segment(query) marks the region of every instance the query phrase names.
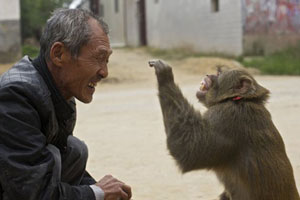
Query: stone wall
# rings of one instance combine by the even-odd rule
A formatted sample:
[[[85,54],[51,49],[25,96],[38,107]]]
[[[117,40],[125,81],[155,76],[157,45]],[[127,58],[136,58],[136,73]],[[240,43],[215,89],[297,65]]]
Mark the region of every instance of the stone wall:
[[[0,15],[0,63],[3,63],[14,62],[20,58],[21,56],[21,44],[20,21],[20,9],[19,0],[10,0],[8,4],[8,0],[0,0],[0,6],[1,10]]]

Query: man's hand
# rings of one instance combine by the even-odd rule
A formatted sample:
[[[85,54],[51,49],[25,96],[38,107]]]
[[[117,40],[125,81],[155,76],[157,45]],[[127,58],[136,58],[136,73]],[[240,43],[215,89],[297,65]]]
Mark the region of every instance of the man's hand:
[[[104,199],[107,200],[130,200],[132,196],[131,189],[131,187],[122,182],[110,175],[106,175],[106,176],[96,183],[95,185],[99,187],[103,190],[104,194]]]
[[[170,82],[173,82],[174,80],[172,69],[169,65],[164,62],[160,60],[153,60],[149,61],[149,67],[154,67],[156,74],[159,85]]]

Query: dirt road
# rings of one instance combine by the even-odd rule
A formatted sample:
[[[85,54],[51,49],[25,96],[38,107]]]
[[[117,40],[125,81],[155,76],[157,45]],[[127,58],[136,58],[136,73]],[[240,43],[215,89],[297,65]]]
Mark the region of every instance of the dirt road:
[[[111,174],[133,186],[133,200],[214,200],[223,190],[213,173],[205,170],[193,172],[181,175],[174,162],[166,149],[165,136],[160,107],[157,96],[156,82],[153,69],[147,67],[147,61],[152,57],[139,50],[115,50],[110,62],[110,78],[106,83],[98,85],[93,102],[87,105],[78,102],[78,121],[75,134],[84,140],[88,144],[90,151],[88,169],[94,177],[100,178],[106,174]],[[285,143],[288,155],[292,163],[299,191],[300,191],[300,141],[299,137],[300,131],[300,77],[286,77],[256,76],[257,81],[272,91],[271,97],[267,105],[273,117],[274,122],[281,133]],[[204,73],[214,71],[213,66],[217,63],[235,66],[236,63],[228,60],[208,58],[210,59],[190,59],[179,62],[171,62],[174,66],[175,80],[180,85],[188,99],[202,111],[206,110],[197,101],[194,94],[198,87]]]
[[[127,50],[117,49],[111,57],[109,79],[98,86],[92,103],[87,105],[77,102],[78,108],[78,119],[74,134],[84,140],[89,146],[89,155],[88,170],[96,178],[100,178],[107,174],[112,174],[132,186],[134,200],[211,200],[216,199],[223,189],[216,179],[214,174],[205,170],[193,172],[181,175],[174,162],[166,149],[165,136],[160,107],[157,96],[156,82],[153,69],[148,67],[147,61],[152,58],[141,50]],[[287,152],[293,166],[297,184],[300,192],[300,141],[299,137],[300,131],[300,77],[290,77],[256,76],[258,81],[272,92],[271,97],[267,105],[273,117],[273,121],[281,133],[286,145]],[[214,64],[223,64],[234,66],[239,65],[233,61],[216,58],[206,58],[198,59],[192,58],[182,61],[170,62],[174,67],[175,79],[191,103],[202,111],[206,111],[196,100],[195,93],[204,74],[214,71]]]

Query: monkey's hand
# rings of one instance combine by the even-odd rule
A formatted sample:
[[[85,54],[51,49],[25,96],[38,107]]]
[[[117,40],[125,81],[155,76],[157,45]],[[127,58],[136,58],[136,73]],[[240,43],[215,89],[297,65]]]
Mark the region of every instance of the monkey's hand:
[[[160,60],[150,60],[149,63],[150,67],[154,67],[156,74],[159,85],[166,84],[164,83],[174,82],[174,78],[173,74],[172,69],[169,65],[164,62]]]

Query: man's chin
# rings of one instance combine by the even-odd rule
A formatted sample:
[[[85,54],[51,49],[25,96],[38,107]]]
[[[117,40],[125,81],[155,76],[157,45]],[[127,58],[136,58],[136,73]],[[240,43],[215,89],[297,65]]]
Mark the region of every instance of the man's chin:
[[[92,102],[93,98],[92,96],[89,98],[77,98],[76,96],[76,99],[83,103],[87,104],[91,102]]]

